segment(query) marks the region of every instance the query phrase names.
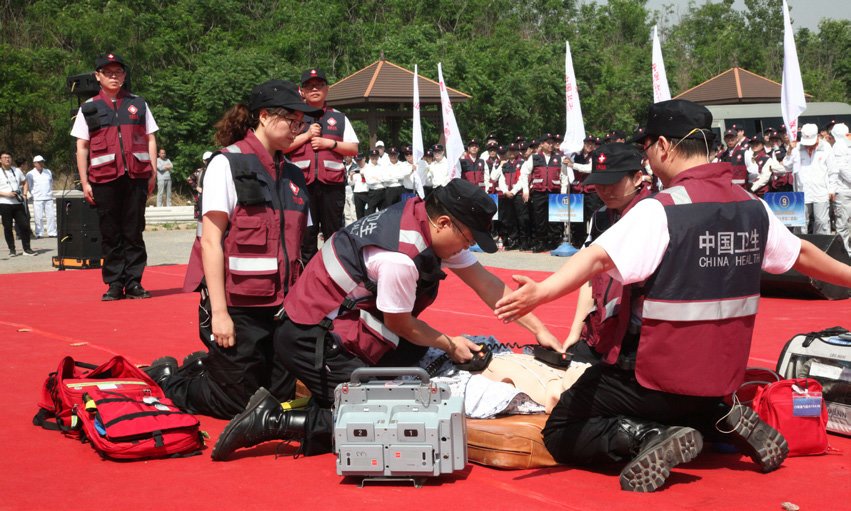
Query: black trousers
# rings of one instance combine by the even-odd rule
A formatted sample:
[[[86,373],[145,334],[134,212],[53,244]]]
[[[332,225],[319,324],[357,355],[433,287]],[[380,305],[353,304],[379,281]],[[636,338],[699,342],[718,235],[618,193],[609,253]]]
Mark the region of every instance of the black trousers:
[[[301,257],[305,264],[314,256],[318,249],[317,233],[322,232],[324,239],[329,239],[332,234],[343,227],[344,223],[345,191],[345,183],[327,184],[317,180],[307,186],[310,197],[309,205],[312,222],[312,226],[307,228],[302,243]]]
[[[384,187],[383,189],[368,190],[368,202],[366,214],[367,215],[371,214],[384,209],[387,207],[386,200],[386,193]]]
[[[230,348],[220,348],[211,338],[209,299],[202,299],[199,308],[199,331],[202,341],[208,350],[203,373],[187,375],[180,372],[168,379],[163,387],[166,394],[177,406],[191,412],[229,420],[242,411],[253,393],[262,386],[266,388],[282,402],[293,399],[295,392],[295,380],[274,355],[273,335],[281,323],[273,318],[279,307],[229,307],[228,311],[234,323],[236,345]]]
[[[563,232],[563,224],[559,222],[549,222],[548,218],[549,196],[549,192],[543,192],[531,191],[530,196],[533,236],[535,242],[550,245],[557,245],[562,240]]]
[[[358,192],[353,194],[354,205],[355,205],[357,220],[365,216],[368,204],[368,192]]]
[[[30,232],[29,223],[24,204],[0,204],[0,216],[2,216],[2,222],[5,240],[8,248],[11,251],[15,250],[15,238],[14,234],[13,223],[20,228],[18,230],[24,250],[30,250]]]
[[[141,283],[143,273],[147,260],[147,254],[143,236],[145,225],[145,205],[147,198],[148,179],[133,179],[126,174],[108,183],[98,184],[92,183],[93,196],[96,203],[102,240],[103,265],[102,276],[105,284],[127,287]]]
[[[597,363],[588,368],[572,387],[563,393],[551,414],[543,431],[545,445],[556,461],[569,464],[588,465],[625,461],[611,447],[618,429],[619,420],[624,417],[665,424],[694,427],[708,436],[714,436],[714,424],[725,412],[721,398],[679,395],[644,388],[637,382],[633,371],[602,363]]]
[[[385,207],[388,207],[401,201],[401,197],[405,190],[403,187],[399,186],[397,187],[389,187],[385,188]]]

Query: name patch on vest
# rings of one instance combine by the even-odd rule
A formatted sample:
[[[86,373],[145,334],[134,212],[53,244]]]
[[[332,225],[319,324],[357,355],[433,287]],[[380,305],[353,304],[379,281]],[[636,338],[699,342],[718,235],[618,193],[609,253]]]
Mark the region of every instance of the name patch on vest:
[[[705,252],[698,260],[698,265],[702,268],[727,267],[735,266],[740,267],[761,264],[761,249],[759,232],[754,228],[751,232],[725,232],[711,233],[707,231],[702,235],[698,236],[698,248]]]

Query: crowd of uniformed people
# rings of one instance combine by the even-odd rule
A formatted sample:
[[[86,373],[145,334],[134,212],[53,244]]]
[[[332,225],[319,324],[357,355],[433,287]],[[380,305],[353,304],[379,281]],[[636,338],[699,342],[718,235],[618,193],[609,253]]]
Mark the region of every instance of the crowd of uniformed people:
[[[189,411],[231,420],[212,448],[213,460],[228,460],[236,450],[271,440],[299,440],[306,455],[332,451],[334,389],[361,366],[415,366],[428,348],[444,350],[455,363],[469,361],[482,348],[464,336],[444,333],[418,316],[435,301],[446,271],[451,271],[504,321],[517,321],[539,345],[595,362],[571,390],[564,393],[544,431],[545,444],[558,461],[571,464],[626,463],[620,485],[631,491],[652,491],[663,484],[673,466],[697,457],[708,425],[722,418],[733,441],[765,471],[776,469],[786,456],[785,440],[745,407],[724,408],[722,400],[742,379],[756,312],[760,270],[782,272],[791,269],[845,286],[851,285],[851,269],[791,234],[745,186],[773,186],[763,175],[768,153],[756,142],[747,155],[733,143],[716,158],[735,163],[712,163],[711,113],[704,107],[678,99],[651,106],[645,127],[631,136],[613,130],[604,141],[588,136],[580,152],[563,155],[557,134],[502,144],[490,133],[483,144],[469,139],[454,180],[442,146],[434,145],[416,162],[411,147],[387,148],[380,142],[364,157],[357,154],[359,142],[346,115],[326,105],[328,82],[320,68],[303,72],[299,85],[279,79],[259,84],[215,124],[217,146],[200,177],[200,229],[187,268],[184,290],[199,292],[199,335],[206,350],[189,355],[180,366],[172,356],[155,360],[147,370],[177,405]],[[95,61],[104,91],[82,114],[78,159],[86,197],[103,209],[123,194],[142,196],[153,189],[151,164],[157,150],[145,100],[119,90],[127,64],[113,53]],[[479,264],[470,248],[495,253],[500,239],[505,249],[548,250],[563,241],[563,224],[547,222],[548,195],[568,192],[584,194],[590,228],[579,222],[573,239],[590,243],[544,283],[516,275],[517,291]],[[575,331],[565,341],[557,338],[531,311],[536,305],[581,288]],[[744,233],[743,250],[760,253],[744,266],[692,271],[704,248],[718,252],[722,233]],[[142,295],[140,259],[117,260],[103,278],[109,286],[105,300]],[[800,143],[791,142],[781,166],[791,165],[796,177],[814,160],[809,126],[804,126]],[[312,394],[308,403],[292,403],[298,378]],[[134,217],[124,236],[114,238],[118,249],[138,236]],[[347,185],[357,220],[344,225]],[[703,236],[699,245],[689,236],[697,231]],[[735,165],[744,159],[744,175]]]

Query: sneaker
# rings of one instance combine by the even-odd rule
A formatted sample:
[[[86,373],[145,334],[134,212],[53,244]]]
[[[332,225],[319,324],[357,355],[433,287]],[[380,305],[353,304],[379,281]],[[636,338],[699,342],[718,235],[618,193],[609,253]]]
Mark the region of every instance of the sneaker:
[[[38,255],[31,249],[24,249],[24,254],[28,256],[33,256]]]
[[[748,406],[736,404],[724,419],[725,425],[732,430],[733,444],[760,466],[763,472],[769,472],[779,468],[787,456],[789,451],[787,442],[782,434],[761,420],[758,414]]]
[[[649,440],[634,459],[627,464],[620,474],[620,482],[622,490],[640,492],[652,492],[662,486],[669,476],[672,468],[677,465],[691,461],[701,452],[703,445],[702,435],[696,430],[686,427],[669,427]]]
[[[143,288],[140,284],[135,284],[125,289],[125,294],[128,299],[145,299],[151,297],[150,293]]]
[[[123,299],[124,297],[123,289],[121,285],[110,285],[108,290],[102,297],[102,301],[114,301]]]
[[[16,251],[14,249],[9,251],[9,257],[14,257],[18,255]]]

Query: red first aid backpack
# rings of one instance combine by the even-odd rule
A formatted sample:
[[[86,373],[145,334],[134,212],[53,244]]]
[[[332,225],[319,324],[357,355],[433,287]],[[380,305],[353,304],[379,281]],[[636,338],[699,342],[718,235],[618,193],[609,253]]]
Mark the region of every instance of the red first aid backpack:
[[[76,362],[70,357],[63,358],[56,372],[50,373],[43,386],[39,410],[33,420],[34,425],[60,431],[67,436],[89,442],[98,453],[105,458],[117,460],[135,460],[184,456],[199,454],[204,445],[203,436],[197,418],[180,410],[165,396],[162,390],[149,376],[119,355],[99,366]]]

